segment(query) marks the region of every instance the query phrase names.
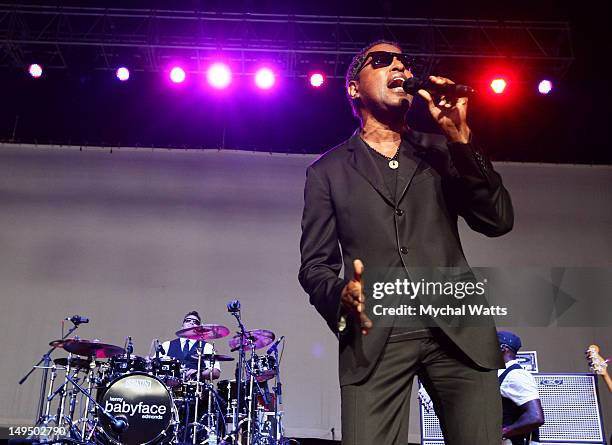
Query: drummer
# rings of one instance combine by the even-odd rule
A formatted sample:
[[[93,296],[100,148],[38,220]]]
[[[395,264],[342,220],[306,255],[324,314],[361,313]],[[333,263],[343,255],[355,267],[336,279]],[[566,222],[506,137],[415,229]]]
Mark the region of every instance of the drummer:
[[[162,343],[165,356],[174,358],[179,360],[186,369],[185,377],[189,379],[195,378],[197,371],[197,345],[198,341],[185,338],[176,338],[176,339]],[[201,325],[201,317],[197,311],[190,311],[184,316],[181,329],[193,328]],[[206,379],[210,379],[210,360],[202,360],[202,367],[204,370],[201,374],[202,378]],[[221,373],[220,364],[216,361],[212,370],[212,379],[218,379]],[[211,343],[204,342],[203,354],[213,354],[213,348]]]

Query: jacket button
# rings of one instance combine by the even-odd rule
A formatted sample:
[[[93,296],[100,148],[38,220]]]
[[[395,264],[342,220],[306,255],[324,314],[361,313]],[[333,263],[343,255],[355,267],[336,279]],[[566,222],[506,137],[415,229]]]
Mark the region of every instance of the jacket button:
[[[395,212],[397,216],[402,216],[404,213],[405,212],[401,209],[397,208],[396,210],[395,208]]]
[[[404,246],[403,245],[400,249],[400,252],[405,255],[408,253],[408,248]]]

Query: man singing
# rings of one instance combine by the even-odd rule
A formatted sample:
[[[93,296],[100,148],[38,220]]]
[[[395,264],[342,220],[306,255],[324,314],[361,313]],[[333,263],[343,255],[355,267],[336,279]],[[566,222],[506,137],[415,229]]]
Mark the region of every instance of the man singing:
[[[411,77],[410,58],[394,43],[374,42],[354,57],[346,75],[346,91],[353,110],[360,121],[360,129],[348,140],[326,153],[308,168],[302,224],[300,282],[316,308],[339,339],[339,372],[342,401],[342,436],[344,445],[405,444],[408,430],[409,401],[413,378],[417,374],[431,396],[447,445],[499,445],[501,438],[501,405],[496,369],[503,367],[494,327],[458,326],[433,320],[417,320],[409,326],[376,324],[365,312],[371,302],[365,300],[362,278],[364,267],[403,271],[412,281],[417,279],[419,269],[454,268],[469,270],[458,235],[457,220],[460,215],[471,228],[488,236],[500,236],[511,230],[513,223],[512,204],[499,176],[484,155],[474,144],[466,119],[468,98],[434,97],[425,90],[418,90],[443,135],[418,133],[406,127],[405,116],[414,98],[402,89],[403,82]],[[453,84],[450,79],[431,76],[430,81],[438,85]],[[345,279],[338,278],[343,265]]]

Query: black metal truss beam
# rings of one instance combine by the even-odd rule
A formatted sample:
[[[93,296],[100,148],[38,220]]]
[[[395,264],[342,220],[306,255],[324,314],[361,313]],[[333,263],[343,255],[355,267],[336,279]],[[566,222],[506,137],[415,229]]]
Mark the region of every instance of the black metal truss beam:
[[[324,69],[330,77],[342,77],[353,55],[369,42],[378,39],[398,41],[405,51],[417,56],[418,68],[424,74],[434,71],[476,69],[499,61],[520,67],[526,76],[544,73],[560,79],[574,60],[570,28],[567,22],[438,19],[221,13],[198,11],[153,10],[82,7],[60,7],[0,4],[0,67],[23,67],[34,60],[48,68],[70,69],[77,66],[92,69],[113,70],[120,65],[128,65],[132,70],[151,71],[164,71],[172,60],[182,60],[193,73],[203,71],[207,61],[221,54],[232,63],[234,71],[239,75],[251,74],[256,64],[266,61],[276,64],[284,76],[302,77],[315,68]]]

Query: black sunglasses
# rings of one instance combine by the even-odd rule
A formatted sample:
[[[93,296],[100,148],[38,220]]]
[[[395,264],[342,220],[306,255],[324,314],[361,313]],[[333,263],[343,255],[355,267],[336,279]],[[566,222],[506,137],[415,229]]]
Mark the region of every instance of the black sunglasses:
[[[187,323],[189,322],[198,325],[202,324],[201,323],[199,320],[192,318],[187,318],[183,320],[183,323]]]
[[[376,69],[388,66],[393,62],[394,58],[397,58],[407,70],[410,70],[414,60],[412,57],[407,54],[382,51],[374,51],[367,54],[356,73],[357,76],[368,64],[371,64],[374,69]]]

